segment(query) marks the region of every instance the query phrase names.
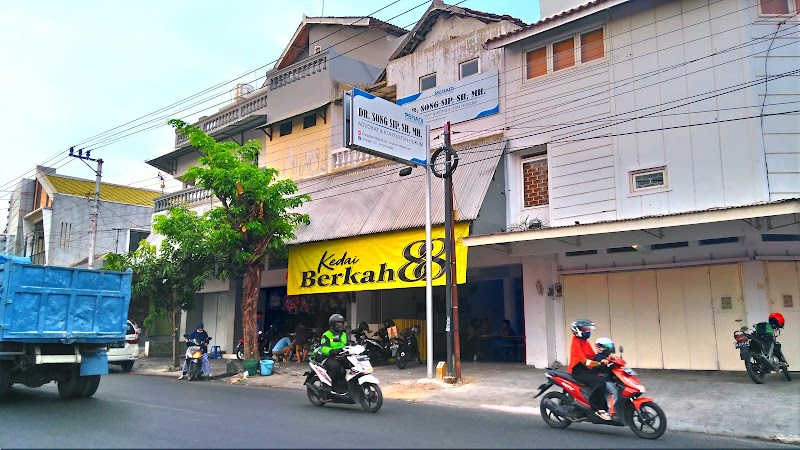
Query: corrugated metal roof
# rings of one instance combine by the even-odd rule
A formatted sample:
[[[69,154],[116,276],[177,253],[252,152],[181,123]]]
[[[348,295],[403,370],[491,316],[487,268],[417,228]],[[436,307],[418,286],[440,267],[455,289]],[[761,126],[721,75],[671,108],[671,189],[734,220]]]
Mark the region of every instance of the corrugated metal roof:
[[[484,43],[486,44],[507,38],[514,35],[530,30],[548,23],[555,20],[569,16],[589,8],[608,2],[610,0],[592,0],[572,8],[553,15],[542,19],[536,22],[508,32],[489,39]]]
[[[147,206],[153,206],[154,199],[162,194],[159,191],[135,188],[105,183],[101,183],[100,196],[101,200],[114,202]],[[94,197],[95,182],[93,181],[60,176],[50,174],[45,176],[52,185],[56,192],[64,195],[85,196]]]
[[[400,177],[399,172],[405,165],[387,162],[361,169],[298,183],[299,192],[309,194],[313,199],[297,211],[311,215],[311,224],[300,228],[291,244],[297,244],[398,230],[425,227],[425,171],[417,167],[410,176]],[[458,211],[458,221],[474,220],[478,214],[498,163],[506,144],[501,135],[495,135],[487,138],[454,145],[459,157],[459,165],[454,174],[454,206]],[[444,223],[444,181],[432,176],[432,199],[431,203],[432,223],[436,225]]]

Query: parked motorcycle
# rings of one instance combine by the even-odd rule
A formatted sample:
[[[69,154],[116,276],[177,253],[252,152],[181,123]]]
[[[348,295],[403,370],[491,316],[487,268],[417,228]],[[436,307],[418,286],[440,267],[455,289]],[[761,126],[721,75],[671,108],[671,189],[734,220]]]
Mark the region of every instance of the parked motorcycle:
[[[416,324],[402,331],[398,344],[399,344],[398,351],[395,357],[396,363],[399,369],[405,369],[408,360],[416,359],[419,365],[422,363],[420,356],[418,340],[417,337],[420,331],[420,326]]]
[[[266,359],[271,357],[271,353],[270,340],[267,335],[262,332],[259,332],[258,343],[259,346],[261,359]],[[237,359],[241,360],[244,359],[244,339],[239,337],[238,343],[236,349],[236,353]]]
[[[207,353],[207,347],[209,342],[212,338],[209,337],[207,340],[201,340],[197,338],[189,340],[187,334],[183,336],[188,339],[186,341],[187,347],[185,354],[187,377],[189,381],[198,380],[201,378],[202,360],[204,354]]]
[[[767,373],[782,371],[787,381],[791,381],[791,377],[788,369],[789,365],[781,349],[781,345],[777,340],[777,336],[771,336],[762,331],[758,333],[754,330],[743,327],[738,331],[734,332],[735,347],[740,350],[740,357],[744,362],[747,373],[756,384],[763,384]],[[780,329],[775,329],[776,333],[780,334]]]
[[[656,439],[663,435],[666,429],[667,421],[664,412],[651,398],[642,396],[645,391],[644,387],[636,377],[636,373],[633,369],[625,367],[626,363],[621,357],[613,355],[608,358],[611,375],[609,380],[615,383],[621,395],[615,406],[618,416],[617,420],[606,421],[596,415],[588,401],[590,390],[576,380],[568,373],[547,368],[544,373],[548,381],[539,387],[539,392],[534,398],[538,397],[554,385],[562,388],[562,392],[550,392],[543,397],[540,403],[541,416],[547,425],[560,429],[566,428],[574,422],[587,421],[596,424],[623,426],[627,424],[637,436],[647,439]]]
[[[342,353],[339,356],[346,371],[345,380],[347,384],[347,392],[343,393],[334,392],[332,388],[332,381],[321,362],[317,362],[313,357],[309,359],[310,371],[305,372],[306,379],[304,383],[307,388],[307,395],[311,403],[316,406],[322,406],[329,402],[351,404],[360,403],[365,411],[373,413],[378,411],[382,407],[383,396],[377,379],[372,375],[373,369],[368,357],[363,354],[365,350],[362,345],[344,346]]]
[[[366,323],[362,321],[357,328],[352,331],[352,336],[353,342],[364,347],[366,355],[368,356],[372,364],[377,365],[382,362],[395,357],[399,349],[400,345],[399,339],[389,339],[385,328],[382,328],[375,332],[371,338],[366,335],[370,331]]]

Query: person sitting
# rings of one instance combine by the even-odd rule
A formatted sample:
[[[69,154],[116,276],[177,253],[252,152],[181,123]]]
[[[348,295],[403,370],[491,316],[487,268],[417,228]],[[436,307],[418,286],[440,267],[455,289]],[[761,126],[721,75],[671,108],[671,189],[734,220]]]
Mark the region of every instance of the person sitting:
[[[590,390],[588,400],[596,415],[604,420],[612,420],[604,408],[605,399],[598,400],[597,391],[605,388],[605,381],[599,369],[600,365],[607,365],[608,361],[604,359],[598,362],[594,360],[596,353],[593,347],[588,340],[595,327],[594,323],[587,319],[579,319],[570,324],[573,335],[568,370],[577,381],[587,386]]]
[[[314,358],[321,363],[331,378],[333,391],[342,394],[347,392],[347,385],[345,381],[345,371],[347,363],[346,359],[341,360],[337,357],[344,351],[344,347],[348,345],[347,335],[344,324],[344,317],[339,314],[332,314],[329,319],[329,329],[322,334],[320,341],[320,347],[315,350]]]
[[[516,334],[514,330],[511,326],[510,320],[506,319],[504,319],[500,329],[500,335],[505,337],[508,336],[516,336]]]
[[[200,347],[202,352],[201,367],[201,376],[206,375],[209,379],[212,377],[208,355],[208,349],[207,345],[210,340],[208,333],[204,331],[204,324],[200,322],[196,325],[196,330],[189,334],[186,338],[186,342],[190,342],[195,340],[200,343]],[[185,359],[182,368],[182,373],[177,380],[181,380],[187,375],[188,367],[187,362]]]
[[[277,361],[281,360],[286,361],[288,360],[291,349],[292,340],[287,336],[283,336],[275,345],[272,350],[273,359]]]
[[[516,348],[513,347],[513,340],[503,338],[510,336],[517,336],[514,330],[511,326],[510,320],[504,319],[500,329],[500,336],[502,337],[496,339],[495,350],[499,357],[499,359],[506,360],[506,356],[502,349],[511,348],[513,353],[512,357],[516,360]]]
[[[605,380],[606,392],[608,395],[609,413],[613,421],[616,420],[615,404],[619,399],[619,391],[615,383],[611,382],[610,379],[611,372],[609,366],[601,366],[600,370],[604,375]],[[594,361],[601,362],[608,359],[615,351],[615,345],[609,338],[601,337],[596,340],[595,348],[598,354],[594,357]]]

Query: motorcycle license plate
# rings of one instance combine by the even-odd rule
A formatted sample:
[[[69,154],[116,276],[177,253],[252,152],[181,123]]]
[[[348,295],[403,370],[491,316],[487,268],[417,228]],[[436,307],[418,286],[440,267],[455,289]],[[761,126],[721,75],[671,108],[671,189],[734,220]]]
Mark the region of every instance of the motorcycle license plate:
[[[634,370],[630,368],[625,368],[623,369],[626,374],[632,376],[636,376],[637,374],[638,373]]]
[[[749,342],[746,342],[742,343],[736,343],[735,346],[738,349],[742,348],[746,348],[750,346]]]

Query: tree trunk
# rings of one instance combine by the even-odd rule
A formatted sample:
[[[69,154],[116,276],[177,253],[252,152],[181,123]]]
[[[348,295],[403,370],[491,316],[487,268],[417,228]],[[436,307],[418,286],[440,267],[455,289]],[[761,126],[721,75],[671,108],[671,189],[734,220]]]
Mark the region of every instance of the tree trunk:
[[[173,307],[171,318],[172,338],[172,349],[173,367],[179,367],[178,340],[180,321],[180,307]],[[175,295],[173,293],[173,298]]]
[[[259,265],[247,266],[244,284],[244,288],[242,302],[242,317],[244,348],[245,359],[260,359],[258,344],[256,324],[256,317],[262,273],[262,269]]]

